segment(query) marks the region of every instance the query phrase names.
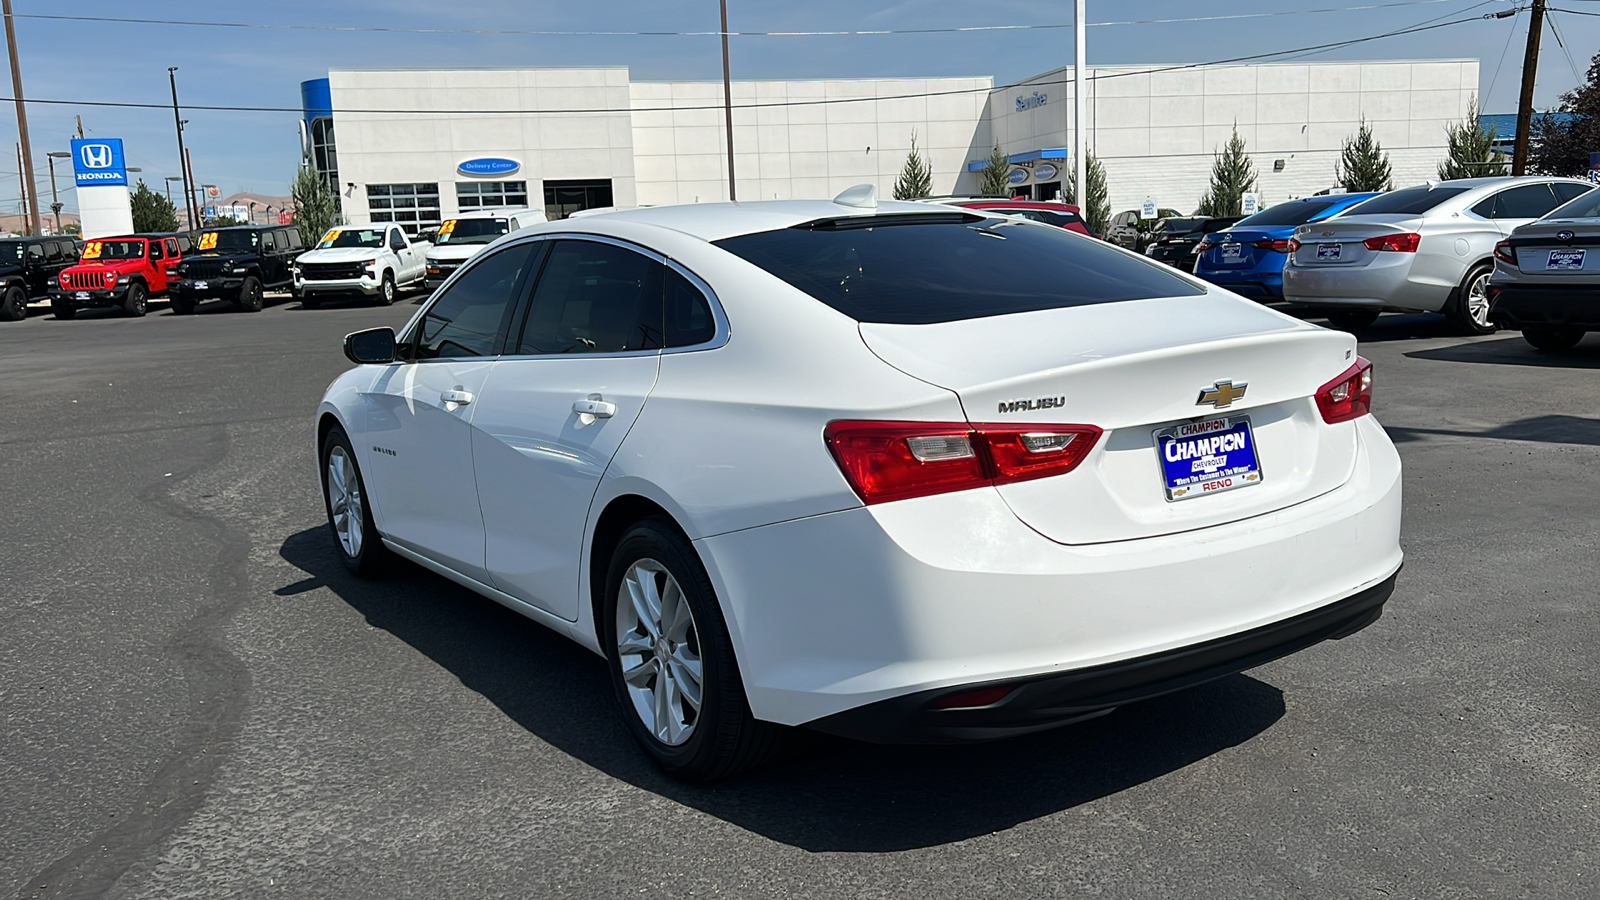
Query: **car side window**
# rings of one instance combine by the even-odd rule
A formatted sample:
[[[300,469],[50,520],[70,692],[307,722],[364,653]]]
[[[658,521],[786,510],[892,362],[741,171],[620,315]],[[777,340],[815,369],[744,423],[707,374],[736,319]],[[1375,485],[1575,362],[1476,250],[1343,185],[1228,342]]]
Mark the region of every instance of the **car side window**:
[[[152,240],[149,245],[150,258],[152,261],[164,259],[163,246],[163,242],[159,240]]]
[[[34,243],[27,245],[26,254],[28,262],[42,262],[45,256],[42,244]]]
[[[532,297],[517,353],[527,355],[605,353],[658,349],[662,347],[662,307],[664,264],[638,252],[612,244],[595,241],[563,240],[554,242]]]
[[[44,243],[46,262],[54,263],[62,261],[63,253],[62,247],[60,243],[56,241],[48,241]]]
[[[710,342],[715,335],[716,325],[710,303],[702,290],[682,274],[668,266],[665,272],[665,347],[669,348],[693,346]]]
[[[430,304],[410,338],[409,356],[414,359],[454,358],[490,356],[499,353],[507,332],[512,311],[517,307],[519,285],[537,246],[531,243],[508,247],[476,262]]]
[[[1585,194],[1592,190],[1592,186],[1567,182],[1559,182],[1551,186],[1561,203],[1565,203]]]
[[[273,253],[276,249],[276,243],[273,231],[262,232],[262,241],[261,248],[263,253]]]
[[[281,244],[282,247],[290,250],[299,249],[303,246],[297,230],[293,229],[285,229],[280,232]]]
[[[179,244],[176,238],[167,238],[164,242],[168,257],[180,255],[179,250]]]
[[[1536,219],[1553,209],[1558,203],[1549,183],[1537,183],[1515,187],[1501,192],[1495,196],[1493,217],[1500,219]]]

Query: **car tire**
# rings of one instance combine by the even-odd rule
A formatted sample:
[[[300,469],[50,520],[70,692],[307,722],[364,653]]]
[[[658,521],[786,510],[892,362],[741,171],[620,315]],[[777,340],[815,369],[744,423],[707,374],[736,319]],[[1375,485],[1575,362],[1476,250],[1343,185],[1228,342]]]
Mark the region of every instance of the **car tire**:
[[[0,320],[9,321],[18,321],[26,318],[28,302],[26,294],[20,287],[13,286],[6,289],[0,297]]]
[[[600,610],[599,631],[615,693],[628,727],[645,752],[671,777],[690,782],[711,782],[757,765],[773,753],[786,729],[752,718],[732,645],[711,581],[693,546],[669,520],[651,517],[635,524],[623,534],[610,558]],[[697,665],[700,683],[693,683]]]
[[[342,428],[335,426],[324,438],[320,456],[321,484],[330,531],[341,560],[350,572],[360,577],[372,577],[380,573],[391,557],[388,549],[383,545],[373,519],[370,502],[351,443]]]
[[[264,294],[261,281],[254,276],[246,276],[241,285],[236,302],[240,310],[247,312],[259,312],[264,306]]]
[[[1582,328],[1567,326],[1556,326],[1554,327],[1545,327],[1523,328],[1522,333],[1524,340],[1534,348],[1544,351],[1561,351],[1571,349],[1582,340],[1587,332]]]
[[[393,304],[397,296],[397,289],[393,273],[385,270],[382,280],[378,297],[378,303],[383,306],[389,306]]]
[[[197,301],[191,298],[177,297],[173,297],[170,302],[171,311],[176,315],[189,315],[194,313],[197,307]]]
[[[1363,330],[1371,326],[1379,316],[1379,312],[1375,310],[1357,309],[1343,309],[1326,311],[1326,317],[1330,324],[1341,331],[1353,332]]]
[[[142,283],[135,281],[129,287],[122,304],[122,309],[127,316],[134,317],[142,317],[147,313],[148,295],[146,288]]]
[[[68,302],[60,300],[51,300],[51,312],[54,318],[61,320],[70,320],[75,318],[77,309]]]
[[[1490,334],[1497,330],[1497,326],[1487,320],[1490,304],[1487,288],[1493,270],[1489,264],[1480,263],[1469,270],[1457,290],[1456,298],[1449,309],[1448,316],[1456,327],[1465,334],[1476,335]]]

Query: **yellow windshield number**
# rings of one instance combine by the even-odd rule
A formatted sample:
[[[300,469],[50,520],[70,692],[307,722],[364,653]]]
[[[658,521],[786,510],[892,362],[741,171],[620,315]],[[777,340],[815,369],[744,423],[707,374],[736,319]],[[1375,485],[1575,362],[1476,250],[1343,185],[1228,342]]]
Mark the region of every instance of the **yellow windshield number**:
[[[452,233],[457,223],[455,219],[443,221],[439,229],[439,235],[446,235]]]
[[[95,241],[86,242],[80,257],[82,259],[96,259],[101,256],[102,248],[101,242]]]
[[[218,237],[217,232],[209,232],[201,234],[198,245],[198,249],[202,251],[212,250],[216,248]]]
[[[329,229],[324,235],[321,240],[322,243],[329,242],[335,239],[339,235],[340,231],[339,229]]]

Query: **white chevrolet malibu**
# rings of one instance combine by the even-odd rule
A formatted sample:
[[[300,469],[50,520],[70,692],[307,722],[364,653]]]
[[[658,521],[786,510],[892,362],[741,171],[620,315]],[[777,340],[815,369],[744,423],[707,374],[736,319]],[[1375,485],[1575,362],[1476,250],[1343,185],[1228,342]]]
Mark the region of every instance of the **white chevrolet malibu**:
[[[604,654],[625,719],[648,754],[678,778],[708,780],[754,764],[790,725],[886,743],[991,739],[1050,728],[1254,666],[1375,622],[1400,570],[1401,470],[1395,449],[1369,413],[1373,376],[1350,336],[1306,324],[1104,243],[1045,225],[921,203],[881,203],[855,188],[833,200],[656,207],[536,225],[501,238],[444,284],[405,327],[350,334],[344,350],[359,365],[332,383],[317,412],[316,443],[332,535],[351,570],[366,575],[395,554],[461,583]]]

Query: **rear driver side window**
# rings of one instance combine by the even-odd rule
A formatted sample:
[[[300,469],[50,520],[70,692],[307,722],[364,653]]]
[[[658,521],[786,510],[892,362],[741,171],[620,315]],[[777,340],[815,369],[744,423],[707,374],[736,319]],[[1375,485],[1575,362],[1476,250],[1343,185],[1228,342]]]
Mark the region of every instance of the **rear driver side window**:
[[[598,241],[562,240],[554,242],[530,303],[518,353],[527,355],[612,353],[662,348],[662,301],[664,264],[633,250]]]
[[[506,333],[511,311],[517,304],[517,287],[536,248],[535,244],[528,243],[505,248],[477,262],[430,305],[422,317],[413,340],[412,359],[477,357],[497,354]]]

